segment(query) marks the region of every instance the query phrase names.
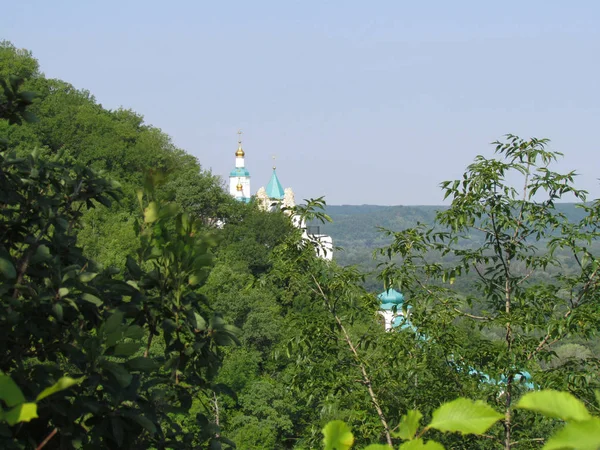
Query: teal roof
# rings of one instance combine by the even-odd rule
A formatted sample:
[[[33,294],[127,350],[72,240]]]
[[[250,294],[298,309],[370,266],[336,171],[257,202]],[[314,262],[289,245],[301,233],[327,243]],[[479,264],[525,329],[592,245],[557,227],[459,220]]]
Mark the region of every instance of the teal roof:
[[[402,330],[409,329],[414,332],[416,332],[417,331],[415,326],[407,319],[403,316],[399,315],[394,318],[392,323],[392,327],[394,328],[398,328]]]
[[[284,191],[281,184],[278,179],[275,168],[273,172],[270,180],[266,188],[266,192],[267,196],[271,199],[283,199],[284,195]]]
[[[230,173],[230,177],[248,177],[250,176],[249,171],[245,168],[234,168]]]
[[[378,295],[378,297],[382,304],[388,304],[399,305],[404,302],[404,298],[403,294],[393,289],[389,289],[385,291]]]

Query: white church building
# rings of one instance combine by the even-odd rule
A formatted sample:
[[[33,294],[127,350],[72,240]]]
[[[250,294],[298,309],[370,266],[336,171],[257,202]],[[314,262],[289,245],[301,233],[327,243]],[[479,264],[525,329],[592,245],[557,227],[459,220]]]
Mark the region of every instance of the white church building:
[[[255,195],[257,201],[260,208],[266,211],[273,211],[279,208],[291,208],[296,206],[294,192],[290,187],[284,189],[278,178],[275,165],[267,186],[259,188]],[[235,168],[230,172],[229,181],[229,193],[238,200],[247,203],[252,199],[249,170],[245,167],[245,153],[242,147],[241,136],[241,131],[238,131],[238,148],[235,154]],[[314,246],[318,257],[328,260],[333,260],[333,242],[331,236],[320,233],[319,227],[308,226],[296,215],[292,215],[291,220],[294,226],[302,230],[303,240]]]

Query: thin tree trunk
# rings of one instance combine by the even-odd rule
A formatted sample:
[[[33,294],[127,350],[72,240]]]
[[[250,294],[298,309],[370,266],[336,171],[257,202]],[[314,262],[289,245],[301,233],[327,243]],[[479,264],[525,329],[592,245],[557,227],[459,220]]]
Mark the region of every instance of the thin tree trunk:
[[[218,402],[218,398],[215,392],[213,392],[213,399],[215,414],[215,423],[219,428],[220,424],[219,407]],[[220,437],[220,433],[216,433],[214,438],[218,438]]]
[[[314,282],[318,289],[318,292],[324,300],[328,308],[336,320],[337,325],[343,336],[361,370],[363,384],[367,387],[370,398],[375,409],[383,426],[386,439],[389,446],[393,447],[390,429],[384,413],[373,389],[372,384],[365,366],[361,360],[355,346],[352,341],[350,336],[339,317],[335,313],[332,309],[328,298],[321,288],[321,286],[315,277],[311,275]]]
[[[337,323],[344,336],[344,338],[351,350],[360,367],[363,379],[363,383],[367,386],[370,397],[384,428],[387,442],[389,446],[393,446],[389,425],[381,408],[375,393],[374,392],[371,381],[364,365],[360,360],[358,353],[352,342],[350,337],[338,316],[334,315]]]
[[[40,450],[57,434],[58,430],[57,428],[54,428],[52,432],[36,447],[36,450]]]
[[[505,393],[506,397],[505,406],[505,417],[504,421],[505,435],[504,450],[511,450],[511,420],[512,418],[511,414],[512,392],[513,372],[514,368],[509,367],[506,382],[506,389]],[[508,270],[506,274],[507,278],[505,282],[505,311],[508,317],[511,310],[511,291]],[[506,325],[506,335],[507,353],[510,354],[512,347],[512,330],[510,320],[510,318]]]

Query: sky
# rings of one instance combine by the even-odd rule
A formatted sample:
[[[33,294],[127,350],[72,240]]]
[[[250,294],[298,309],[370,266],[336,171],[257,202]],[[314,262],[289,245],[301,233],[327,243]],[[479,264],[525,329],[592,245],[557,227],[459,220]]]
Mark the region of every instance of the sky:
[[[105,108],[131,108],[171,136],[176,145],[197,157],[203,167],[226,179],[234,164],[238,129],[243,130],[243,144],[253,192],[268,183],[275,154],[278,175],[284,187],[292,187],[298,199],[324,196],[328,204],[418,205],[443,203],[442,181],[459,178],[476,155],[493,156],[492,142],[507,134],[551,139],[550,149],[565,153],[554,170],[579,172],[577,186],[600,198],[600,150],[597,137],[600,114],[600,4],[597,0],[439,1],[364,0],[142,1],[21,0],[3,3],[0,9],[0,38],[32,51],[46,77],[62,79],[91,92]]]

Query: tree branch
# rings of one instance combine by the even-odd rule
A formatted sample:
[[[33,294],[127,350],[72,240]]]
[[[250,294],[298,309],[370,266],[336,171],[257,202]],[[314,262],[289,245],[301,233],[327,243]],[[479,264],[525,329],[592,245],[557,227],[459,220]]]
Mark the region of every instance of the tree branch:
[[[388,423],[374,391],[371,380],[364,365],[361,360],[355,346],[352,341],[350,336],[340,319],[335,312],[330,309],[330,311],[333,315],[338,327],[342,333],[344,338],[361,370],[363,382],[367,388],[373,405],[376,410],[384,429],[387,443],[391,447],[393,446],[390,429]],[[315,276],[311,274],[313,281],[317,287],[319,294],[325,301],[327,305],[330,305],[330,301]]]
[[[52,432],[36,447],[36,450],[40,450],[57,434],[58,430],[57,428],[54,428]]]

